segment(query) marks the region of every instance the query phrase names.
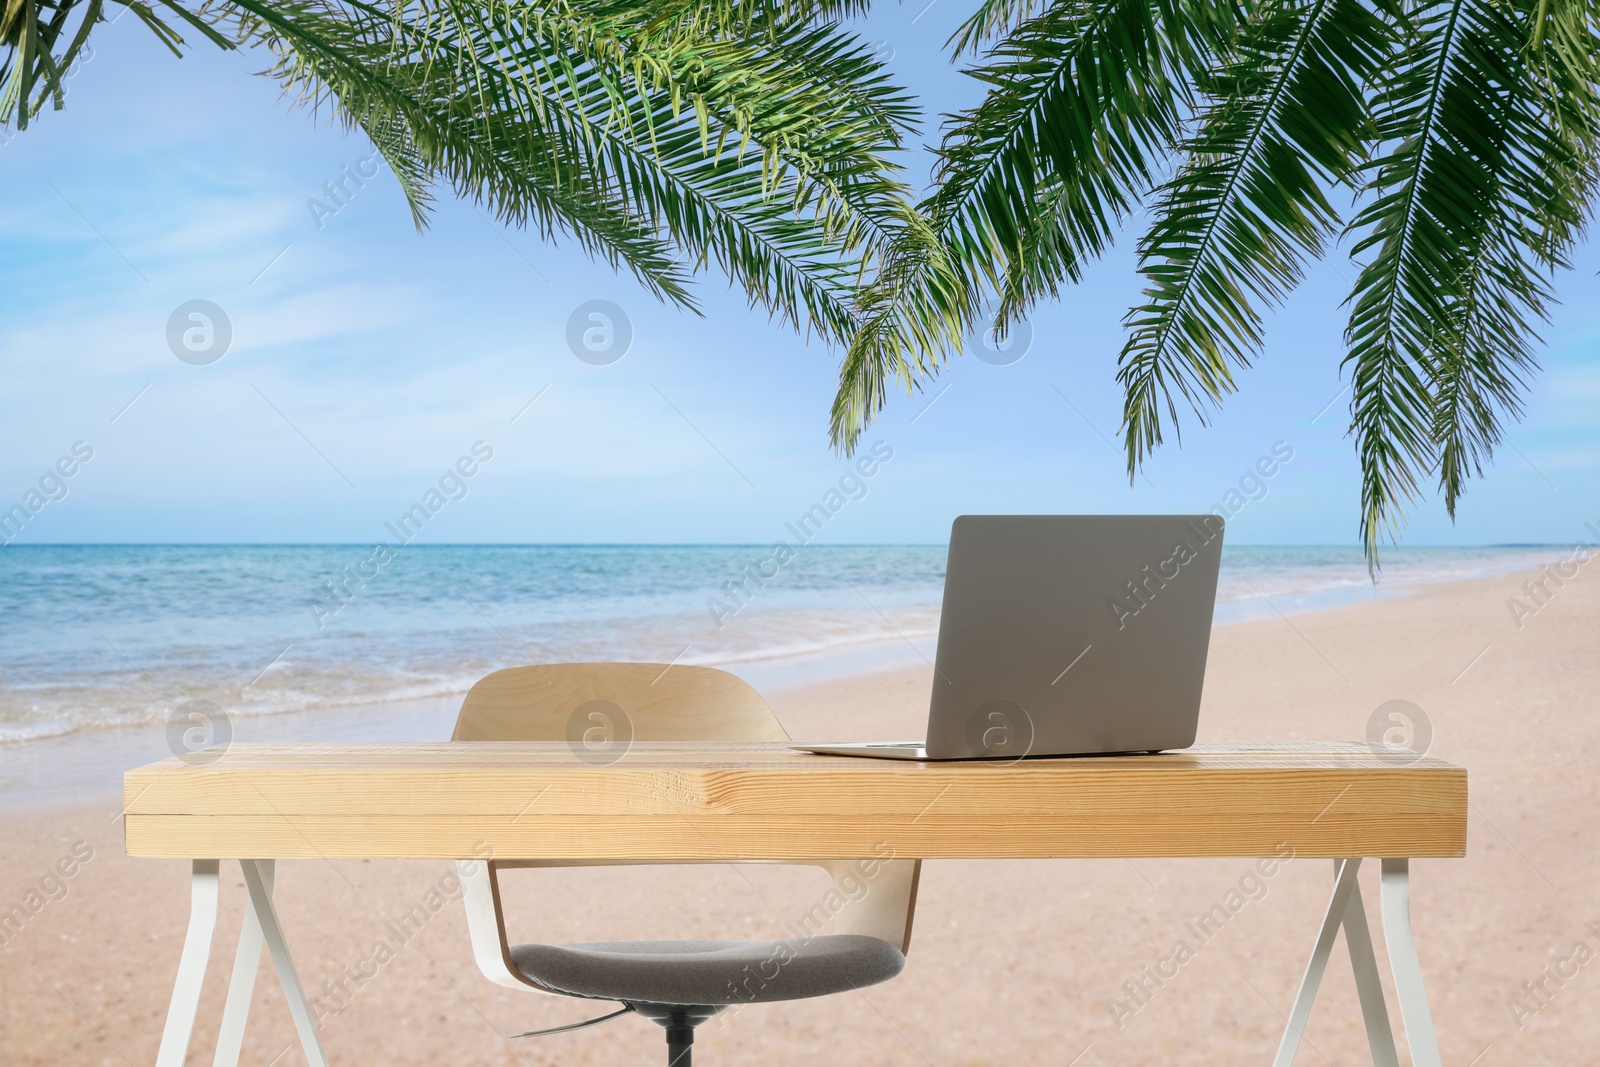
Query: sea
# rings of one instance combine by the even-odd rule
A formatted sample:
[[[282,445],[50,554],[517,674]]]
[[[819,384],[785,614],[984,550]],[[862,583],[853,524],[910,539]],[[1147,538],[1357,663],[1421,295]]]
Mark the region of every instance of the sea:
[[[631,660],[723,666],[764,688],[933,659],[946,553],[945,546],[808,546],[782,561],[767,546],[621,545],[411,545],[388,555],[360,545],[12,545],[0,550],[0,758],[16,768],[28,747],[74,735],[160,726],[197,699],[221,709],[240,738],[283,733],[248,725],[290,715],[298,724],[376,707],[452,701],[488,672],[517,664],[581,660]],[[1305,611],[1407,592],[1422,585],[1531,568],[1558,554],[1538,546],[1389,549],[1376,586],[1355,547],[1237,546],[1225,550],[1216,613],[1218,623]]]

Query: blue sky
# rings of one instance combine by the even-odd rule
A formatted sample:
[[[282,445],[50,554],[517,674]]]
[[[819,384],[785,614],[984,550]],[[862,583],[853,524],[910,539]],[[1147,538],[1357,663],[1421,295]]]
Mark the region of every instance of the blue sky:
[[[430,230],[418,236],[393,181],[383,172],[320,221],[307,202],[371,153],[364,138],[280,99],[260,57],[199,50],[177,62],[129,18],[97,34],[94,55],[70,81],[67,104],[0,148],[0,509],[20,500],[78,440],[95,452],[15,542],[361,542],[375,539],[478,440],[495,450],[460,501],[429,524],[424,540],[510,542],[769,542],[834,484],[844,467],[825,439],[838,355],[775,327],[714,275],[699,285],[705,318],[668,308],[573,248],[500,227],[443,191]],[[885,441],[895,454],[825,536],[837,542],[941,542],[958,513],[1206,511],[1280,440],[1295,454],[1231,523],[1230,538],[1249,543],[1354,544],[1359,488],[1338,364],[1348,263],[1322,267],[1270,322],[1266,354],[1208,429],[1191,420],[1130,488],[1114,438],[1120,408],[1114,377],[1123,313],[1139,294],[1130,235],[1084,284],[1034,315],[1032,348],[1009,367],[963,357],[925,396],[897,397],[865,442]],[[1562,297],[1526,413],[1487,478],[1471,486],[1454,527],[1434,500],[1416,509],[1407,543],[1573,542],[1600,513],[1600,255],[1587,246],[1558,286]],[[965,9],[943,0],[928,8],[885,6],[864,27],[935,116],[971,98],[941,48]],[[565,345],[566,321],[580,303],[612,300],[633,323],[631,350],[609,367],[582,363]],[[222,306],[233,326],[232,346],[221,361],[201,367],[176,360],[165,339],[173,309],[196,298]]]

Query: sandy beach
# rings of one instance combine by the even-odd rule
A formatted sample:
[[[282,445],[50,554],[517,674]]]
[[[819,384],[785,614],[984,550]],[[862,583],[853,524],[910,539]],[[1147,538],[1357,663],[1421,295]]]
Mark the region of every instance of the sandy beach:
[[[1468,857],[1414,864],[1412,912],[1444,1062],[1466,1065],[1600,1064],[1600,853],[1594,842],[1600,726],[1600,571],[1586,567],[1533,612],[1508,609],[1529,573],[1424,588],[1410,595],[1337,609],[1230,624],[1214,631],[1200,731],[1202,738],[1362,739],[1372,711],[1391,699],[1415,702],[1431,725],[1430,754],[1464,765],[1471,776]],[[1122,985],[1167,951],[1189,920],[1240,884],[1252,860],[931,862],[925,869],[908,966],[901,978],[856,995],[743,1009],[700,1030],[699,1063],[1050,1067],[1147,1064],[1228,1065],[1269,1062],[1324,906],[1332,872],[1328,860],[1291,860],[1277,867],[1251,901],[1145,1006],[1114,1014]],[[0,826],[0,907],[40,905],[0,946],[0,1060],[18,1066],[152,1063],[188,912],[188,866],[124,856],[115,780],[101,793],[7,814]],[[397,943],[385,924],[434,892],[452,889],[446,863],[337,861],[280,864],[277,899],[305,983],[316,993],[390,940],[394,957],[342,1001],[325,1000],[321,1034],[334,1064],[656,1064],[663,1056],[658,1028],[631,1018],[577,1034],[514,1041],[504,1036],[595,1015],[593,1005],[502,990],[484,981],[471,962],[460,903],[447,902],[418,934]],[[703,867],[514,873],[505,879],[512,940],[584,941],[646,937],[774,936],[820,889],[821,872],[800,869]],[[923,665],[770,692],[775,712],[795,739],[887,739],[921,734],[930,670]],[[1335,950],[1299,1063],[1365,1063],[1365,1041],[1342,941]],[[224,864],[222,916],[190,1063],[209,1063],[244,895],[237,866]],[[303,1061],[270,965],[262,964],[243,1063],[286,1067]],[[1361,872],[1369,916],[1378,937],[1376,871]]]

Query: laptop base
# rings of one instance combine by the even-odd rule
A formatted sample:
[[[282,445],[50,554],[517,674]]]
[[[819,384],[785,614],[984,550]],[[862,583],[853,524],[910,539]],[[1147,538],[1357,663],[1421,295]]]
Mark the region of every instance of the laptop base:
[[[1030,754],[1020,757],[955,756],[949,757],[931,757],[927,755],[925,744],[912,742],[902,743],[883,742],[833,745],[788,745],[791,750],[823,755],[892,759],[928,762],[980,762],[985,761],[1014,762],[1024,760],[1064,759],[1136,755],[1156,755],[1177,749],[1144,749],[1114,752],[1044,753]]]
[[[923,761],[929,760],[924,743],[917,742],[895,743],[885,742],[832,745],[790,745],[791,749],[815,754]]]

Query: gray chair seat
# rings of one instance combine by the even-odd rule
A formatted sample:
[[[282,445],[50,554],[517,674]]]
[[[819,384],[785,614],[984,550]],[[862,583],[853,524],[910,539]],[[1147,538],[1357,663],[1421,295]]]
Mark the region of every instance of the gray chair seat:
[[[713,1006],[815,997],[873,985],[898,975],[906,964],[903,954],[890,944],[870,936],[849,934],[769,941],[661,941],[549,945],[527,944],[511,947],[511,960],[523,975],[542,986],[576,996],[648,1004]]]

